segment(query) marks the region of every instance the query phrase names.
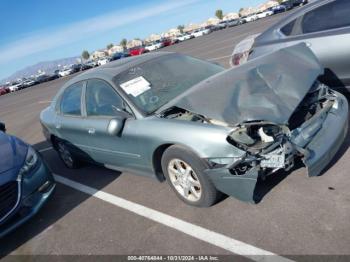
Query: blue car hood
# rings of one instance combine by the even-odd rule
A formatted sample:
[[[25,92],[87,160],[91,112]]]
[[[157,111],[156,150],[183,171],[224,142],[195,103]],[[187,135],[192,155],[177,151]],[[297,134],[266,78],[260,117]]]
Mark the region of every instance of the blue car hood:
[[[12,136],[6,134],[0,131],[0,185],[4,184],[11,180],[15,180],[19,170],[23,163],[25,159],[28,147],[28,145],[23,142],[19,139]]]

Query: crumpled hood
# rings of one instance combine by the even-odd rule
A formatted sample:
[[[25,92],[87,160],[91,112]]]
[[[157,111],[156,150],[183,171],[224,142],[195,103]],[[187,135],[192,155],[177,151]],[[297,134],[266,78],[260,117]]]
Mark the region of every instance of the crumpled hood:
[[[24,161],[27,151],[28,146],[20,140],[12,136],[6,134],[0,131],[0,185],[5,183],[9,180],[16,176],[18,170],[22,165]]]
[[[234,125],[248,121],[261,120],[269,121],[278,124],[286,124],[290,117],[309,90],[319,75],[323,73],[323,69],[315,56],[309,48],[304,44],[298,44],[252,60],[238,67],[227,70],[203,81],[190,89],[166,105],[168,107],[176,106],[212,119],[219,120]]]

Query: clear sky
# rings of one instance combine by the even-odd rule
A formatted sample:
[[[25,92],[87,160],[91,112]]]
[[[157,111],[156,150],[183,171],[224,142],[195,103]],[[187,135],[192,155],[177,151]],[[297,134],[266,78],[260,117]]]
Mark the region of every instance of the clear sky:
[[[83,50],[93,51],[104,47],[110,43],[119,43],[122,38],[130,39],[147,37],[150,33],[159,33],[175,27],[180,24],[196,23],[201,22],[214,15],[216,9],[222,9],[224,13],[238,11],[240,7],[256,6],[264,0],[149,0],[145,1],[139,0],[53,0],[25,0],[21,1],[7,0],[0,0],[1,17],[0,30],[0,80],[24,67],[38,62],[80,55]]]

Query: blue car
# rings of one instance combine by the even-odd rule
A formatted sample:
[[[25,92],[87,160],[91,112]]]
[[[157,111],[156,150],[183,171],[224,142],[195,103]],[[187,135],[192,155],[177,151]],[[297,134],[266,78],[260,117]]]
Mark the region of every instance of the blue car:
[[[281,13],[287,11],[287,7],[285,5],[281,4],[282,5],[278,5],[270,8],[269,10],[273,11],[275,13],[273,14]]]
[[[114,54],[110,57],[109,61],[111,62],[112,61],[118,60],[122,58],[129,57],[130,55],[128,53],[124,52],[118,52]]]
[[[4,124],[0,122],[0,238],[12,231],[36,214],[53,192],[55,188],[55,182],[51,173],[39,155],[32,147],[15,137],[5,133],[6,129]]]

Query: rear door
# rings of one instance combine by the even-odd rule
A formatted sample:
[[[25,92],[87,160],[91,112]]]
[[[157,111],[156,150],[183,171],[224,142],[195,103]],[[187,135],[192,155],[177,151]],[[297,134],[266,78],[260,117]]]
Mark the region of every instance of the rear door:
[[[57,109],[58,113],[55,120],[55,126],[60,138],[66,141],[72,152],[80,157],[87,159],[89,158],[90,152],[87,146],[89,142],[85,134],[84,125],[83,111],[82,100],[82,96],[85,82],[81,81],[71,85],[65,89],[59,101]]]

